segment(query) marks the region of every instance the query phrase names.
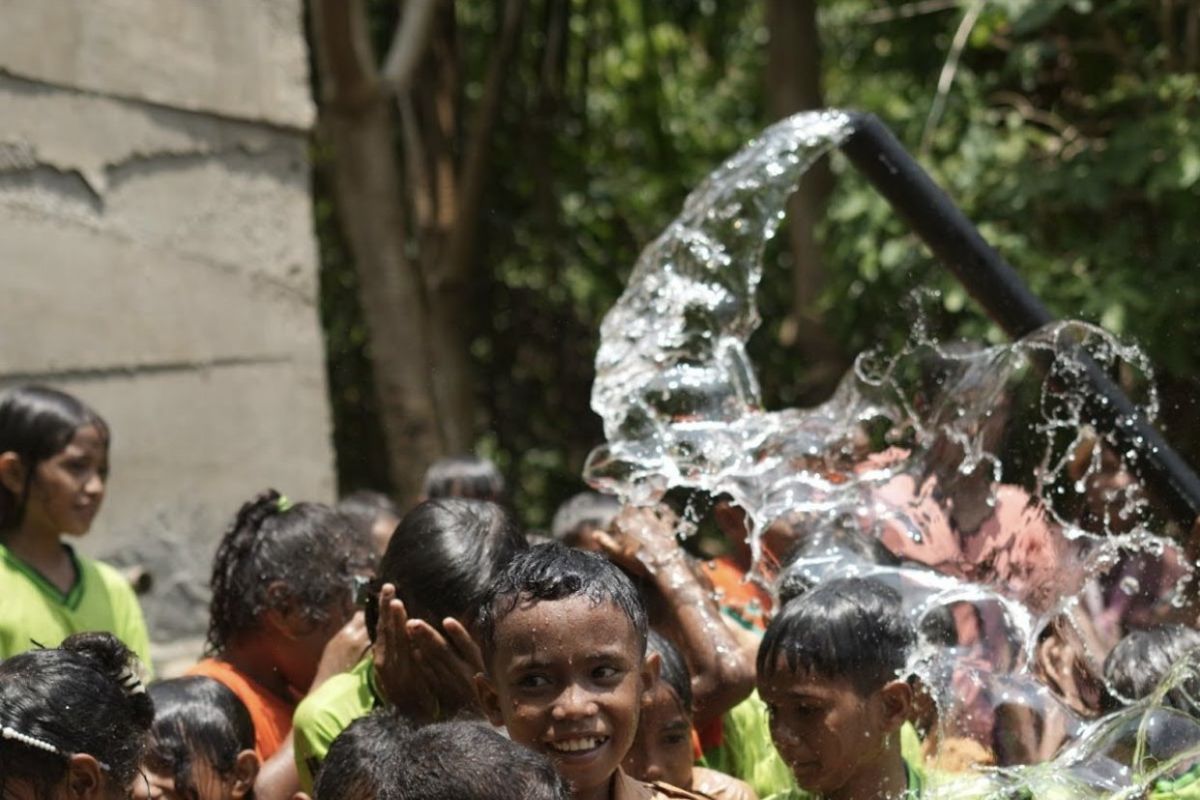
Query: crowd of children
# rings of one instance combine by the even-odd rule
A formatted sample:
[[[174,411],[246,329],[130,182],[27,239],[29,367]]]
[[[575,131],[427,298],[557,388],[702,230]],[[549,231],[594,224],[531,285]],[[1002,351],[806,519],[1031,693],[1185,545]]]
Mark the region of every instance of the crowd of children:
[[[920,637],[937,640],[936,624],[915,629],[895,590],[874,579],[847,577],[815,583],[785,568],[774,591],[744,580],[750,561],[741,509],[721,502],[715,519],[730,540],[732,554],[714,565],[693,558],[677,541],[678,519],[666,508],[622,508],[612,499],[584,492],[562,506],[548,535],[525,533],[506,506],[504,481],[489,461],[453,458],[430,468],[422,501],[405,513],[384,497],[361,492],[332,507],[264,491],[239,508],[214,554],[206,654],[185,676],[151,682],[147,631],[129,582],[113,569],[78,554],[62,537],[86,535],[104,497],[111,432],[100,416],[67,393],[23,386],[0,396],[0,800],[433,800],[834,799],[921,797],[940,779],[925,758],[938,711],[920,681],[905,668]],[[1200,633],[1189,626],[1167,626],[1131,633],[1107,656],[1101,703],[1108,711],[1151,699],[1184,719],[1200,717],[1198,681],[1179,666],[1200,657]],[[1193,761],[1173,764],[1154,785],[1155,798],[1200,796],[1200,770]],[[977,745],[976,765],[994,763],[986,745]]]

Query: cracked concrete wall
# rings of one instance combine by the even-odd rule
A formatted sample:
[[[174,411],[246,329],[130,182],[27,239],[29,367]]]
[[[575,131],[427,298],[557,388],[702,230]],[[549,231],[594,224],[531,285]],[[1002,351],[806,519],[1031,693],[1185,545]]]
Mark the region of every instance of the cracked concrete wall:
[[[159,643],[204,632],[207,572],[217,540],[240,502],[271,485],[296,498],[330,501],[334,492],[331,433],[317,305],[316,259],[307,160],[307,131],[313,120],[300,0],[0,0],[0,275],[0,385],[43,381],[79,395],[107,417],[114,431],[110,492],[94,530],[78,544],[82,550],[118,563],[146,565],[156,581],[143,606]]]

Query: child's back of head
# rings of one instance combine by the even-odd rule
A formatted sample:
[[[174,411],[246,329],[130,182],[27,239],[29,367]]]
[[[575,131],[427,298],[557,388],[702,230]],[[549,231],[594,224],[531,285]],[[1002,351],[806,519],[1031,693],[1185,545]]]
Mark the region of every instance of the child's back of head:
[[[377,583],[393,583],[410,619],[422,619],[437,627],[449,616],[465,622],[473,616],[483,592],[497,573],[519,552],[527,548],[526,540],[509,513],[498,504],[483,501],[448,498],[423,502],[404,516],[392,537],[380,565]],[[369,601],[367,609],[367,626],[374,633],[378,614],[377,604]]]
[[[91,758],[92,778],[104,784],[103,796],[125,797],[139,769],[153,715],[152,704],[137,676],[137,663],[130,650],[108,633],[82,633],[67,638],[59,648],[32,650],[0,662],[0,797],[20,797],[22,783],[31,788],[33,797],[68,797],[65,784],[78,779],[85,769],[74,756],[85,755]]]
[[[423,483],[422,498],[427,500],[453,497],[501,503],[505,503],[505,482],[496,465],[489,459],[466,455],[438,459],[426,471]]]
[[[590,532],[605,530],[621,510],[621,503],[616,497],[592,491],[577,493],[559,506],[554,515],[551,525],[551,534],[553,539],[571,547],[587,547]]]
[[[293,629],[281,633],[282,639],[312,638],[312,629],[326,631],[326,640],[352,616],[356,573],[365,556],[357,549],[344,517],[325,505],[305,502],[292,505],[275,490],[267,490],[243,505],[221,540],[214,558],[211,582],[212,594],[206,649],[210,655],[224,654],[234,640],[259,640],[269,632],[264,621],[273,611]],[[306,691],[315,673],[323,641],[289,656],[289,665],[275,665],[295,690]]]
[[[1124,701],[1136,701],[1148,697],[1154,693],[1177,665],[1186,660],[1189,665],[1179,669],[1191,670],[1190,674],[1181,676],[1180,684],[1167,690],[1163,697],[1164,705],[1200,718],[1200,670],[1200,631],[1180,625],[1164,625],[1155,628],[1130,632],[1120,641],[1109,654],[1104,663],[1104,677],[1110,688]]]
[[[155,714],[150,743],[144,762],[146,780],[177,796],[194,800],[234,800],[250,795],[260,765],[255,750],[255,731],[249,712],[233,691],[217,681],[207,677],[191,676],[155,682],[148,690],[154,704]]]
[[[336,510],[347,518],[360,546],[365,546],[372,554],[372,572],[377,571],[378,561],[386,550],[391,537],[402,516],[398,506],[391,498],[379,492],[368,490],[358,490],[340,499],[336,506]]]
[[[520,746],[482,724],[463,721],[444,722],[414,729],[394,711],[382,710],[353,722],[333,743],[316,783],[316,800],[568,800],[568,788],[548,760]]]

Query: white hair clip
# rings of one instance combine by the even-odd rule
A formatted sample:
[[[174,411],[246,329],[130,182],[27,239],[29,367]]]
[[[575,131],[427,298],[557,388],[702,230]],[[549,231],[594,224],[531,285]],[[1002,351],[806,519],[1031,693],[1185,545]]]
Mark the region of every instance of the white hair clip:
[[[140,678],[132,665],[127,665],[118,677],[118,681],[124,690],[128,695],[133,695],[144,694],[146,690]]]
[[[60,749],[48,742],[20,732],[8,726],[4,726],[0,731],[0,735],[5,739],[13,740],[34,748],[58,755],[64,755]]]
[[[66,758],[70,755],[49,742],[20,732],[9,726],[0,727],[0,738],[15,741],[24,745]],[[106,772],[111,772],[111,768],[106,762],[96,759],[96,763]]]

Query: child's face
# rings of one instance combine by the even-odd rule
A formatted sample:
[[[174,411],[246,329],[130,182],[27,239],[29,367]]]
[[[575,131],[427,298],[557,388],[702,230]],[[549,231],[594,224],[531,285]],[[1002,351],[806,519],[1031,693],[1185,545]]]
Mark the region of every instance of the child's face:
[[[691,737],[692,720],[684,711],[676,694],[666,682],[659,680],[648,696],[642,708],[636,738],[623,763],[624,770],[634,777],[649,782],[662,781],[683,789],[691,789],[694,756]]]
[[[633,624],[615,604],[604,602],[594,605],[588,598],[580,596],[559,600],[520,604],[497,624],[489,674],[478,679],[480,698],[493,724],[504,724],[513,740],[551,758],[578,798],[607,796],[609,782],[634,740],[642,697],[657,677],[658,658],[645,659]]]
[[[90,528],[104,497],[108,472],[107,441],[95,427],[90,425],[79,428],[64,449],[36,466],[25,509],[26,523],[39,529],[75,535],[85,534]]]
[[[819,794],[849,793],[851,797],[874,797],[878,786],[859,786],[867,776],[874,780],[890,734],[899,729],[908,708],[905,702],[903,710],[897,707],[890,688],[864,696],[846,679],[832,679],[790,670],[783,657],[770,677],[758,676],[758,690],[770,713],[770,730],[777,750],[792,770],[798,785],[807,791]]]

